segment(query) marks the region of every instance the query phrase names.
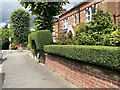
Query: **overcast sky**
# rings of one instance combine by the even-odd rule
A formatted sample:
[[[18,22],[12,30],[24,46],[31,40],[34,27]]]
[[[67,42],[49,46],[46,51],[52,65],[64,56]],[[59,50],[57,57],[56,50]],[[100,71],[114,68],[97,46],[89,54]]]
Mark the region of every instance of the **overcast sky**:
[[[5,21],[10,20],[10,16],[9,18],[11,12],[18,8],[22,8],[25,9],[16,1],[18,0],[0,0],[0,28],[4,26],[4,24],[5,26],[7,22]],[[66,6],[63,7],[66,8],[68,10],[73,7],[73,6],[79,2],[81,1],[79,0],[70,0],[71,3],[66,5]],[[35,16],[31,16],[31,28],[33,28],[33,26],[34,26],[32,22],[34,17]]]

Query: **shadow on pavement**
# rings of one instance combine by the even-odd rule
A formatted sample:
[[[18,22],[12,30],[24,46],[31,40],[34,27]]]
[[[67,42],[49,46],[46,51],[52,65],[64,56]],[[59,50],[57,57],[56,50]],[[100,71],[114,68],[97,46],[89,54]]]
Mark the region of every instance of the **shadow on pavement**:
[[[2,64],[5,60],[6,62],[7,57],[6,57],[2,59],[0,59],[0,64]]]
[[[5,73],[0,73],[0,90],[1,90],[5,79]]]

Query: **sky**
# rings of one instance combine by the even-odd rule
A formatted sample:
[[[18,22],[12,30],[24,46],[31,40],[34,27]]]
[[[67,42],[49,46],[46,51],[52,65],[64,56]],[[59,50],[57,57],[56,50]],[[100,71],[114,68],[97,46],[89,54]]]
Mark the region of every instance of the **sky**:
[[[9,18],[11,17],[9,17],[11,12],[18,8],[21,8],[25,9],[19,4],[20,3],[16,1],[18,0],[0,0],[0,28],[7,24],[9,25],[7,26],[11,26],[8,24],[10,23],[6,21],[11,19]],[[71,9],[73,6],[79,2],[81,1],[79,0],[69,0],[70,2],[71,3],[64,6],[62,7],[65,8],[67,10]],[[36,17],[31,15],[31,30],[32,28],[33,30],[34,26],[32,22],[33,22],[33,18]]]

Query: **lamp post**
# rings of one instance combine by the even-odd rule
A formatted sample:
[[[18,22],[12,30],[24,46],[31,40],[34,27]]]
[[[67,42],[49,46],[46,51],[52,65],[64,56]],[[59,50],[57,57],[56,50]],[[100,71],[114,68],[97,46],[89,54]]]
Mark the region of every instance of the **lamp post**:
[[[10,43],[9,50],[11,53],[11,31],[9,27],[9,41]],[[11,22],[9,21],[11,20],[7,20],[7,23]]]

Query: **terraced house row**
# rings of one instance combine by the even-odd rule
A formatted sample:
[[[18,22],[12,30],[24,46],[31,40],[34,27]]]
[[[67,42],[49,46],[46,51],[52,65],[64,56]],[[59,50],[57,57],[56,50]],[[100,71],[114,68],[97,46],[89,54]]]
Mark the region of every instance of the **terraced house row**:
[[[83,2],[81,2],[78,4],[74,6],[74,7],[67,11],[64,9],[62,14],[60,15],[58,20],[55,24],[55,29],[56,37],[58,36],[59,32],[66,32],[64,33],[71,31],[74,36],[74,33],[73,28],[80,23],[85,22],[90,22],[93,14],[95,13],[98,8],[103,9],[101,10],[106,11],[110,13],[111,13],[111,15],[115,24],[118,24],[116,25],[120,24],[120,1],[114,1],[106,0],[102,0],[98,2],[98,0],[94,0],[91,2],[90,2],[87,0]]]

